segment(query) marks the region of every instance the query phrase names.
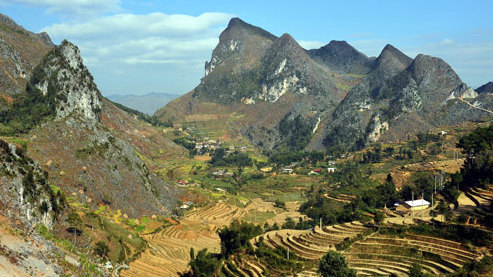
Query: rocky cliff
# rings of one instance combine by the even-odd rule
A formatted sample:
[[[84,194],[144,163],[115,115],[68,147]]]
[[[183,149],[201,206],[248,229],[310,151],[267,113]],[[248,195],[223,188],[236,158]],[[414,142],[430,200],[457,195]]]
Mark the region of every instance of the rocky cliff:
[[[109,118],[107,110],[112,108],[112,104],[101,96],[90,73],[84,65],[78,47],[64,40],[61,45],[54,48],[35,69],[28,87],[34,90],[27,93],[39,93],[42,97],[52,99],[47,105],[54,107],[55,114],[53,120],[48,119],[31,130],[29,134],[31,143],[28,154],[40,162],[52,176],[52,182],[83,203],[91,205],[103,204],[115,209],[119,209],[132,216],[153,213],[169,213],[176,203],[173,189],[164,183],[150,172],[147,166],[138,156],[130,141],[119,135],[117,131],[122,122],[114,122],[112,131],[103,125],[102,117]]]
[[[478,94],[462,82],[452,68],[441,59],[421,54],[412,59],[391,45],[387,45],[377,58],[369,58],[344,41],[332,41],[319,49],[305,50],[289,35],[285,34],[278,38],[235,17],[221,35],[219,43],[212,54],[211,61],[206,63],[206,73],[199,86],[187,94],[171,102],[156,113],[162,119],[187,124],[194,124],[222,120],[233,113],[240,114],[235,123],[224,127],[231,135],[244,136],[267,152],[274,150],[321,150],[330,147],[359,148],[382,139],[399,139],[409,134],[438,128],[442,124],[455,124],[469,120],[467,109],[455,99],[476,99],[477,105],[488,106],[490,100],[484,97],[477,98]],[[453,115],[447,112],[451,105],[463,111]],[[477,109],[475,119],[489,115]]]
[[[0,157],[2,177],[0,179],[0,199],[1,213],[9,217],[13,220],[20,221],[28,229],[33,228],[38,224],[42,224],[48,227],[52,227],[54,219],[57,215],[65,206],[64,199],[57,188],[51,186],[48,177],[48,173],[42,170],[38,163],[29,158],[26,154],[25,149],[0,139]]]
[[[26,155],[39,163],[42,169],[49,173],[49,182],[78,202],[90,206],[105,205],[115,210],[119,209],[130,216],[170,213],[177,203],[175,190],[160,180],[149,168],[155,169],[157,165],[153,159],[165,160],[170,156],[179,154],[186,151],[167,139],[153,126],[134,117],[121,110],[102,97],[90,73],[84,64],[79,49],[67,40],[56,46],[51,45],[46,35],[37,35],[26,31],[6,17],[0,17],[0,24],[5,28],[0,28],[0,39],[7,41],[13,37],[8,49],[12,53],[17,53],[25,59],[27,68],[24,72],[24,86],[12,83],[2,83],[11,94],[0,112],[0,134],[21,137],[28,149]],[[16,64],[16,54],[0,61],[0,65]],[[37,55],[29,55],[31,46],[38,51]],[[141,157],[150,157],[144,162]]]
[[[47,52],[54,46],[49,37],[46,33],[35,34],[24,29],[7,16],[0,14],[0,93],[0,108],[4,108],[12,101],[15,96],[23,92],[33,70],[42,59]]]

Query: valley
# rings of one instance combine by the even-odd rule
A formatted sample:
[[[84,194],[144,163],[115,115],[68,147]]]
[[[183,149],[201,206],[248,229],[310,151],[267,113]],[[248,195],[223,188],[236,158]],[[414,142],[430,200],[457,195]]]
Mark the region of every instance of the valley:
[[[0,15],[0,266],[0,276],[164,276],[201,277],[322,276],[485,277],[493,275],[493,97],[491,82],[475,90],[468,86],[445,60],[420,53],[413,59],[388,43],[376,58],[365,55],[345,41],[332,41],[317,49],[304,49],[290,34],[277,35],[233,17],[219,36],[219,41],[205,65],[205,74],[196,88],[164,105],[153,116],[111,101],[101,94],[78,46],[66,40],[55,46],[46,33],[33,34],[6,16]]]

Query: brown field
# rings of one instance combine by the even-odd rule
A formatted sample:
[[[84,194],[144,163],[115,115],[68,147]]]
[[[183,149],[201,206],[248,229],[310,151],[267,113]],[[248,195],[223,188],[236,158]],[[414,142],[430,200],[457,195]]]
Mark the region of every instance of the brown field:
[[[201,208],[191,211],[176,225],[171,226],[156,234],[146,235],[143,237],[149,242],[149,248],[135,261],[130,264],[130,269],[121,272],[121,276],[137,276],[141,277],[150,276],[178,276],[177,272],[182,272],[186,270],[189,259],[190,248],[194,248],[196,251],[206,248],[211,252],[220,253],[220,240],[217,234],[218,229],[229,224],[233,219],[244,219],[252,217],[248,215],[254,214],[275,213],[274,217],[267,219],[268,224],[276,223],[282,225],[287,217],[292,217],[296,222],[302,215],[296,211],[299,206],[298,202],[290,202],[286,203],[286,210],[273,207],[273,202],[266,202],[258,198],[251,201],[244,207],[238,207],[221,201],[212,205]]]

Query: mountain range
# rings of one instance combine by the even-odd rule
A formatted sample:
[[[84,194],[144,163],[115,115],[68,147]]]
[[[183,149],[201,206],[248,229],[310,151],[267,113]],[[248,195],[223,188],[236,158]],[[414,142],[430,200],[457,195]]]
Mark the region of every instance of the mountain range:
[[[329,148],[358,149],[377,141],[398,140],[418,132],[435,131],[444,125],[452,125],[471,120],[480,120],[492,114],[487,112],[493,108],[492,94],[476,92],[465,84],[450,66],[442,59],[422,54],[412,58],[391,45],[387,45],[377,57],[368,57],[344,41],[333,41],[318,49],[305,50],[288,34],[277,37],[262,29],[247,23],[238,18],[233,18],[222,33],[209,61],[205,62],[205,75],[198,86],[186,94],[172,101],[155,113],[162,120],[179,124],[200,125],[204,126],[222,122],[225,130],[234,136],[245,137],[265,151],[322,150]]]
[[[107,96],[108,99],[112,101],[123,105],[149,115],[153,115],[158,109],[162,107],[175,98],[179,97],[179,95],[172,94],[166,93],[154,93],[156,92],[142,95],[135,95],[127,94],[129,95],[116,94],[112,94]]]

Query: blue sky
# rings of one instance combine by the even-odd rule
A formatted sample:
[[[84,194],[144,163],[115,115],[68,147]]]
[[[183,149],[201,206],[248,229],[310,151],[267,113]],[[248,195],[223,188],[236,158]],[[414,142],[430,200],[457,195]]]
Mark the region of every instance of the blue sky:
[[[493,20],[491,16],[493,1],[330,1],[256,1],[222,1],[86,0],[0,0],[0,12],[12,17],[17,23],[34,32],[47,31],[56,44],[66,38],[79,46],[86,64],[94,75],[97,84],[104,95],[115,94],[144,94],[150,92],[164,92],[180,94],[190,91],[198,84],[204,73],[204,61],[208,60],[221,32],[232,17],[239,17],[278,36],[289,32],[304,48],[317,48],[334,39],[347,41],[359,50],[369,56],[376,56],[388,42],[413,58],[419,53],[437,56],[448,62],[466,83],[474,88],[493,79]]]

